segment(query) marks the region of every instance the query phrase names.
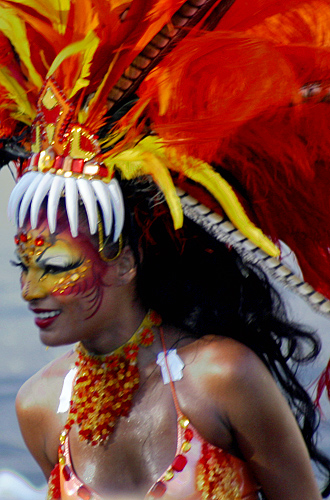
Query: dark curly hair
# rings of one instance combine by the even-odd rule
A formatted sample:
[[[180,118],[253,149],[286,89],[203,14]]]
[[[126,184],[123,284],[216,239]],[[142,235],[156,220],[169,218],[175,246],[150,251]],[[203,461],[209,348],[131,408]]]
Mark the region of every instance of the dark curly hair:
[[[175,232],[171,228],[170,215],[156,192],[148,187],[148,182],[132,186],[130,182],[121,182],[127,205],[126,231],[139,265],[137,292],[147,308],[153,308],[161,314],[163,321],[180,329],[197,338],[208,334],[223,335],[230,337],[246,345],[256,353],[270,371],[284,393],[301,430],[311,457],[326,478],[323,494],[324,498],[330,494],[330,460],[317,448],[316,435],[320,420],[318,411],[310,397],[298,380],[296,373],[298,367],[314,360],[320,351],[320,342],[316,334],[288,321],[284,305],[279,294],[269,282],[264,272],[256,266],[245,263],[235,250],[217,241],[194,222],[186,219],[182,230]],[[135,196],[140,187],[139,201]],[[143,256],[140,260],[141,248]]]

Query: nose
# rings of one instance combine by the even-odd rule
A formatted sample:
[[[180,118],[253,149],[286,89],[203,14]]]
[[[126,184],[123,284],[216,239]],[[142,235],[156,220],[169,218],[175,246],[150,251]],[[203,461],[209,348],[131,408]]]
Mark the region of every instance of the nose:
[[[21,283],[21,293],[23,300],[30,301],[44,298],[48,295],[47,291],[40,280],[40,276],[38,276],[39,273],[29,271],[27,276],[22,276]]]

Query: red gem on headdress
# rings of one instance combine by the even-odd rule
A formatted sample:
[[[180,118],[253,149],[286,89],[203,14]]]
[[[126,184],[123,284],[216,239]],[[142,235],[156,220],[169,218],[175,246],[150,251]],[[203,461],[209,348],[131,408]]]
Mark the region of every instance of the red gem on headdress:
[[[56,156],[54,166],[55,170],[57,170],[61,169],[63,164],[64,158],[63,156],[58,156],[60,155]]]
[[[150,492],[151,496],[152,496],[155,498],[160,498],[165,494],[166,490],[167,489],[165,484],[161,481],[158,481],[153,487],[151,491]]]
[[[72,172],[80,174],[83,172],[84,162],[84,160],[82,159],[74,159],[72,163]]]
[[[43,246],[45,242],[44,238],[41,235],[39,238],[38,236],[35,240],[35,245],[38,246]]]
[[[107,177],[109,174],[108,170],[105,166],[101,165],[100,164],[99,169],[98,175],[102,177]]]
[[[20,241],[19,237],[16,235],[15,234],[14,240],[16,245],[18,245]]]
[[[27,243],[27,239],[28,239],[26,234],[25,233],[21,233],[20,237],[20,241],[25,243],[26,241]]]

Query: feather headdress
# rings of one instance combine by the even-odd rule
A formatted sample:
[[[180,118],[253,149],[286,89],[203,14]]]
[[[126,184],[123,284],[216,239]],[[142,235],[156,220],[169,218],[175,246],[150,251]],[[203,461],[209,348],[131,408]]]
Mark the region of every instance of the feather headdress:
[[[55,231],[57,206],[60,197],[65,193],[69,221],[74,237],[78,230],[77,204],[80,197],[86,206],[91,233],[97,231],[97,206],[101,206],[106,234],[118,239],[123,223],[123,200],[115,175],[127,179],[150,175],[165,195],[176,229],[183,224],[183,208],[188,215],[192,205],[178,196],[176,186],[194,194],[198,200],[226,215],[248,240],[271,256],[279,256],[279,240],[286,242],[297,255],[306,279],[318,290],[330,298],[330,232],[327,226],[330,203],[328,198],[330,142],[330,63],[330,2],[323,0],[257,0],[252,4],[242,0],[98,0],[26,1],[0,1],[0,143],[6,159],[21,156],[19,174],[22,178],[13,191],[9,207],[10,215],[21,225],[30,209],[31,225],[36,226],[41,203],[48,195],[48,215],[50,230]]]

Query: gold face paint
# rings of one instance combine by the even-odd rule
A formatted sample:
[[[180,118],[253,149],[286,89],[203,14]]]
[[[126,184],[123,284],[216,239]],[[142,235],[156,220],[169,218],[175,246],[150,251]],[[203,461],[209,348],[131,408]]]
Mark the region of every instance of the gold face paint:
[[[89,288],[86,282],[91,278],[92,272],[92,268],[91,259],[87,258],[86,254],[81,247],[81,241],[80,243],[64,232],[59,235],[50,235],[48,228],[41,232],[38,230],[31,230],[26,233],[20,233],[15,239],[17,246],[16,254],[19,259],[22,270],[21,285],[22,283],[22,295],[25,300],[30,300],[51,294],[56,295],[60,294],[69,295],[72,293],[76,294]]]

